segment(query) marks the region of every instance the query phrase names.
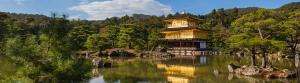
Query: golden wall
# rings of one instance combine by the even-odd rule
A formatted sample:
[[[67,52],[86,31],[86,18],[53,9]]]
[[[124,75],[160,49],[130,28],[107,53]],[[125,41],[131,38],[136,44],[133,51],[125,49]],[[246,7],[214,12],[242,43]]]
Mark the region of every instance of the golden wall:
[[[165,32],[165,39],[191,39],[195,38],[202,39],[207,39],[207,33],[206,31],[196,30],[182,30],[180,31],[175,31]]]
[[[207,32],[207,31],[198,30],[194,30],[193,33],[194,38],[207,39],[208,39]]]
[[[172,20],[170,24],[168,24],[168,28],[174,28],[187,27],[197,27],[197,24],[194,22],[186,20]]]

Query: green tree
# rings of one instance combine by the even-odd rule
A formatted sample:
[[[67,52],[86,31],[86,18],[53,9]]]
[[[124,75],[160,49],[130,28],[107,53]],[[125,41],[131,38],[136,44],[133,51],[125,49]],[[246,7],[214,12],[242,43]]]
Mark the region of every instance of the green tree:
[[[118,45],[120,47],[125,47],[129,49],[131,49],[133,46],[132,45],[135,40],[134,40],[135,38],[136,26],[131,24],[123,24],[122,26],[121,24],[120,32],[118,38],[117,46]]]
[[[116,42],[120,31],[119,26],[115,25],[109,25],[107,26],[108,30],[107,33],[108,31],[108,37],[112,43],[111,47],[115,47],[115,44]]]
[[[94,34],[96,34],[97,29],[93,28],[93,27],[86,24],[82,24],[80,25],[74,26],[72,29],[68,34],[68,35],[70,39],[70,44],[71,42],[73,46],[74,45],[75,48],[78,49],[85,50],[84,45],[84,44],[87,40],[89,36],[89,35]]]
[[[153,51],[155,48],[156,47],[159,45],[160,45],[161,41],[160,42],[161,35],[158,29],[152,29],[154,30],[150,31],[150,34],[148,36],[148,50],[149,50]]]
[[[68,33],[71,29],[69,25],[69,21],[64,17],[58,17],[57,14],[53,13],[51,18],[48,20],[49,22],[46,27],[41,30],[40,39],[41,39],[41,43],[43,47],[46,54],[47,55],[49,55],[49,51],[50,52],[54,53],[54,55],[56,55],[55,53],[59,53],[60,55],[60,53],[68,55],[72,51],[68,52],[62,52],[64,51],[72,49],[68,47],[72,46],[70,45],[65,46],[63,45],[69,44],[68,41],[67,35]]]
[[[297,49],[297,45],[299,41],[300,37],[300,12],[290,12],[287,19],[282,21],[282,24],[279,25],[281,30],[280,35],[285,36],[282,38],[284,38],[283,40],[287,41],[288,45],[291,50],[291,54],[294,56],[296,53]]]
[[[2,46],[6,45],[4,43],[6,42],[4,41],[6,34],[7,36],[7,26],[5,22],[5,21],[8,17],[8,15],[6,14],[0,13],[0,46],[1,44],[0,49],[0,56],[2,54],[4,50]]]
[[[106,49],[110,47],[111,44],[110,43],[108,39],[104,37],[100,37],[102,36],[98,34],[93,34],[91,35],[90,35],[85,43],[85,47],[89,49],[89,50],[96,51],[101,51]]]
[[[119,23],[120,25],[120,21],[119,18],[115,17],[111,18],[106,19],[104,22],[103,22],[107,31],[107,33],[106,33],[108,38],[112,43],[111,47],[113,48],[116,47],[117,38],[119,34],[120,30]]]
[[[208,41],[212,43],[209,43],[209,47],[213,50],[225,51],[227,47],[226,43],[224,42],[226,39],[227,38],[230,36],[229,29],[228,29],[224,26],[221,24],[219,24],[214,27],[210,28],[210,32],[208,34],[209,38]]]
[[[278,23],[274,16],[274,11],[265,9],[260,9],[255,12],[245,15],[240,18],[238,18],[234,23],[233,21],[232,26],[235,28],[232,30],[233,34],[239,34],[246,33],[250,35],[252,39],[253,40],[249,40],[251,43],[251,41],[255,41],[253,45],[258,48],[261,49],[261,53],[263,58],[262,61],[262,67],[266,67],[267,63],[267,54],[269,53],[268,50],[272,48],[274,48],[278,46],[283,46],[281,45],[275,45],[279,43],[275,43],[277,42],[282,42],[280,41],[271,39],[274,37],[272,32],[274,32],[274,27],[273,25]],[[279,47],[277,48],[281,48],[283,47]]]

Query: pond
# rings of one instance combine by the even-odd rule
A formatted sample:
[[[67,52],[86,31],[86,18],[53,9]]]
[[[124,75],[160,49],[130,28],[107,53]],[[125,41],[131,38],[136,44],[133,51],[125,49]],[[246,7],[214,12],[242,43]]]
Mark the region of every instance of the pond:
[[[239,65],[250,65],[250,57],[244,57],[238,58],[240,57],[226,56],[221,55],[219,56],[207,56],[179,58],[175,58],[164,60],[143,59],[139,58],[133,58],[127,59],[121,58],[113,59],[112,65],[113,64],[111,68],[100,68],[90,69],[91,76],[88,76],[91,78],[82,78],[83,82],[94,83],[164,83],[168,82],[175,83],[259,83],[263,82],[280,83],[284,82],[285,83],[298,83],[300,82],[299,78],[287,79],[270,79],[254,77],[242,76],[237,75],[229,73],[227,69],[227,65],[231,63]],[[23,81],[19,83],[30,83],[34,82],[30,76],[20,76],[20,74],[15,72],[18,65],[14,64],[10,64],[11,62],[4,58],[0,58],[0,83],[4,82],[5,83],[9,80]],[[291,63],[292,61],[288,59],[276,58],[269,58],[269,63],[275,67],[282,68],[293,69]],[[79,72],[83,70],[77,69],[73,69]],[[75,75],[70,74],[70,77],[74,77]],[[72,81],[72,79],[69,80]]]
[[[272,82],[278,83],[276,82],[295,83],[300,83],[299,78],[289,79],[270,79],[253,77],[236,75],[228,72],[227,67],[228,64],[232,63],[240,65],[246,65],[250,64],[250,57],[245,57],[241,58],[229,56],[199,56],[201,57],[196,57],[174,58],[166,60],[158,60],[136,59],[117,59],[117,61],[113,62],[113,67],[109,68],[93,69],[94,77],[88,81],[91,83],[164,83],[168,82],[175,83],[251,83]],[[270,58],[269,63],[276,67],[292,69],[291,66],[291,61],[287,59],[276,59]]]

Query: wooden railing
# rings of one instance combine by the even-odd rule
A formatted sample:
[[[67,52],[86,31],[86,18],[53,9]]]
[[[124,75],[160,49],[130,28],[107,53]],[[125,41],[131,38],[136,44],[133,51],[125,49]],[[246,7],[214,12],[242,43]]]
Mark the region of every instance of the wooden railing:
[[[206,55],[215,55],[220,54],[216,51],[206,50],[201,50],[203,51],[196,49],[198,48],[186,47],[177,47],[175,48],[169,48],[167,51],[167,52],[175,55],[176,56],[191,56]]]
[[[172,50],[197,50],[197,48],[195,47],[173,47],[168,49]]]

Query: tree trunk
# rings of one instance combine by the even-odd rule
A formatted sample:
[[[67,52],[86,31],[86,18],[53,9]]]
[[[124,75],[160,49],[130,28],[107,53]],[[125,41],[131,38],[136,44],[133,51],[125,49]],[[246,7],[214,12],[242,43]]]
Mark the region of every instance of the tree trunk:
[[[256,54],[255,49],[250,50],[252,51],[251,61],[252,65],[252,66],[256,66]]]
[[[46,50],[46,54],[49,55],[49,51],[51,47],[51,39],[49,39],[47,43],[48,43],[47,49]]]
[[[267,62],[266,49],[264,47],[262,50],[262,58],[263,56],[262,61],[262,65],[260,65],[264,68],[266,68]]]
[[[152,53],[155,49],[155,46],[152,46],[154,47],[150,47],[152,48],[150,49]]]
[[[298,68],[299,64],[299,55],[297,54],[296,53],[294,63],[296,68]]]
[[[260,28],[258,26],[258,31],[261,39],[264,39],[263,35]]]
[[[112,43],[112,48],[116,47],[115,46],[115,40],[113,38]]]
[[[131,49],[131,44],[132,46],[131,41],[128,46],[128,49]]]
[[[299,61],[299,56],[296,51],[297,51],[297,45],[297,41],[295,41],[296,43],[294,43],[291,49],[292,49],[292,56],[294,56],[294,61],[293,59],[294,64],[294,68],[295,66],[297,69]]]
[[[262,61],[262,65],[261,65],[264,69],[266,66],[267,62],[266,49],[267,48],[262,48],[262,58],[263,56]],[[260,27],[257,28],[261,39],[264,39],[262,32]]]
[[[89,57],[89,52],[87,51],[85,51],[85,58],[88,59]]]
[[[293,36],[291,36],[291,39],[292,43],[290,48],[291,50],[291,56],[294,56],[294,60],[293,58],[292,63],[293,64],[295,65],[291,65],[295,68],[296,64],[296,54],[297,42]]]

